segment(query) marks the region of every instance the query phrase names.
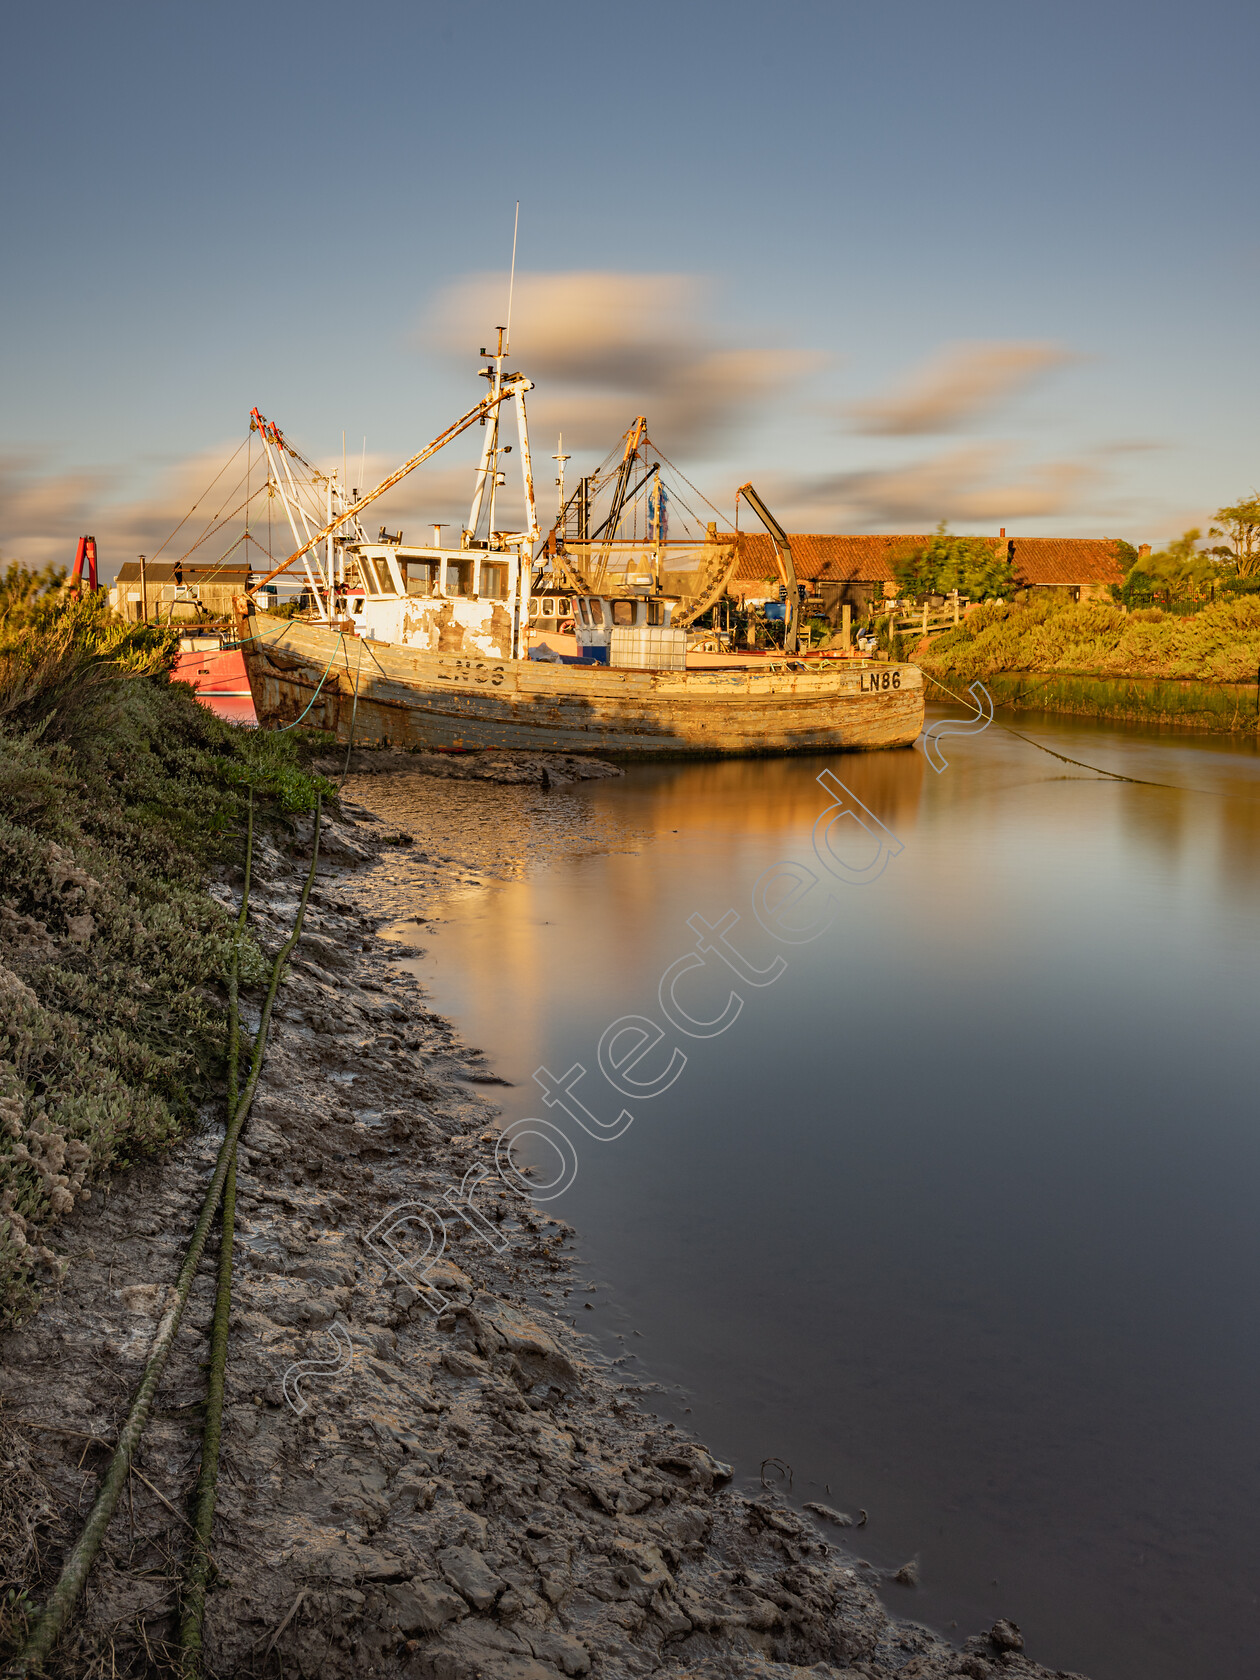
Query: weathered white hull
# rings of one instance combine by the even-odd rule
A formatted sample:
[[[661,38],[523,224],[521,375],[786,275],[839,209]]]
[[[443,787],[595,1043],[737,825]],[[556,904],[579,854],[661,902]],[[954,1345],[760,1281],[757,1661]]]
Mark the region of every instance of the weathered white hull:
[[[252,610],[241,625],[249,683],[260,724],[271,727],[296,721],[360,743],[386,742],[399,747],[463,747],[586,752],[623,757],[719,756],[867,750],[910,745],[921,731],[924,713],[923,678],[911,665],[858,667],[835,661],[800,666],[653,672],[452,655],[348,636],[320,625],[283,620]]]

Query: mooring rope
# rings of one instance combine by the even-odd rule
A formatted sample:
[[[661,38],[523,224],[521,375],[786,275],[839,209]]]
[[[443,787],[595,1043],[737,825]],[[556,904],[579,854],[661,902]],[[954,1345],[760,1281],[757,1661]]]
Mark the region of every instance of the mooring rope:
[[[22,1680],[41,1665],[57,1641],[84,1586],[127,1481],[134,1456],[150,1416],[155,1393],[163,1375],[232,1163],[238,1138],[250,1110],[261,1071],[272,1011],[285,960],[299,938],[318,860],[323,799],[317,796],[310,869],[302,892],[293,931],[275,957],[255,1041],[245,1088],[228,1124],[201,1211],[174,1287],[174,1296],[160,1320],[146,1365],[111,1461],[80,1538],[64,1561],[57,1583],[9,1672],[15,1680]]]
[[[1007,725],[1000,724],[996,725],[1007,733],[1066,764],[1087,769],[1096,774],[1123,782],[1139,785],[1163,788],[1180,792],[1218,791],[1186,788],[1132,777],[1068,757],[1053,750]],[[924,676],[958,703],[968,707],[979,716],[983,715],[973,701],[956,694],[920,666]]]
[[[344,631],[338,631],[338,641],[322,676],[310,700],[299,716],[291,723],[277,727],[276,732],[284,732],[296,728],[302,722],[317,700],[331,669],[337,654],[344,640]]]
[[[363,642],[360,638],[354,678],[354,699],[348,737],[347,751],[342,773],[338,786],[339,795],[348,775],[353,744],[359,692],[359,677],[363,646]]]
[[[217,1288],[211,1335],[211,1349],[200,1467],[194,1499],[194,1536],[185,1572],[179,1640],[181,1652],[181,1675],[191,1680],[201,1671],[205,1598],[212,1566],[210,1547],[217,1493],[231,1300],[236,1188],[236,1151],[234,1147],[224,1184]],[[253,835],[253,792],[250,788],[244,881],[229,973],[229,1021],[227,1079],[227,1115],[230,1122],[239,1103],[239,973],[241,944],[246,928],[251,879]]]

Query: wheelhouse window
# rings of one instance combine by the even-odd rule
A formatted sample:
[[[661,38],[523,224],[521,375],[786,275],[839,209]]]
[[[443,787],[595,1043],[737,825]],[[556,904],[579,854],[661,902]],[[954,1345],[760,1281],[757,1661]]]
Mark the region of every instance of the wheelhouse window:
[[[368,594],[378,596],[392,593],[392,585],[389,578],[388,568],[383,561],[376,560],[360,555],[358,559],[358,563],[365,588]]]
[[[436,592],[438,579],[438,565],[436,561],[409,559],[402,563],[405,572],[406,584],[406,592],[409,597],[430,597]]]
[[[480,570],[480,594],[482,598],[493,600],[505,600],[508,592],[508,568],[505,564],[483,561]],[[531,600],[531,612],[534,605]]]
[[[629,626],[633,624],[635,603],[628,600],[618,600],[613,602],[613,622],[615,626]]]
[[[662,626],[665,621],[664,603],[656,600],[650,600],[647,604],[647,622],[649,626]]]
[[[446,590],[447,595],[469,597],[473,595],[474,562],[470,559],[466,559],[447,561]]]

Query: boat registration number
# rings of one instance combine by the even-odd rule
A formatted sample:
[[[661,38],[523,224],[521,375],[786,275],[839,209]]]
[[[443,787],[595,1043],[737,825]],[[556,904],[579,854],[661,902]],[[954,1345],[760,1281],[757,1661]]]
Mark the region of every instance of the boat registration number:
[[[901,674],[899,670],[886,671],[876,671],[860,673],[860,691],[864,693],[901,688]]]
[[[451,670],[443,670],[438,673],[439,679],[459,683],[501,685],[505,674],[502,665],[488,665],[484,662],[462,659],[455,659]]]

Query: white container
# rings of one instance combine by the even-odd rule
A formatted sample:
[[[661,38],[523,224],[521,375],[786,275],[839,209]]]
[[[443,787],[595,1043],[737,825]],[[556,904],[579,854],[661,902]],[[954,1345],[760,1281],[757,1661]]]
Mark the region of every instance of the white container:
[[[643,670],[686,670],[686,633],[684,629],[665,626],[613,626],[609,641],[609,664],[613,667]]]

